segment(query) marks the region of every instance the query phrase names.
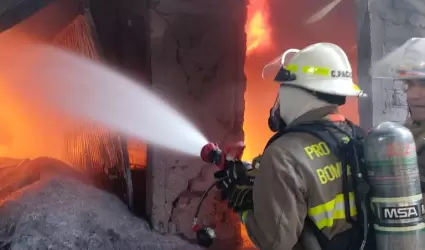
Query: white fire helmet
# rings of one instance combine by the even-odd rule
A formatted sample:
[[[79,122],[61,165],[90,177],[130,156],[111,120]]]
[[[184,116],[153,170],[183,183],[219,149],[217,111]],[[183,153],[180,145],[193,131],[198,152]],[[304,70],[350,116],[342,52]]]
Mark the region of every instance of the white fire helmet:
[[[316,43],[301,50],[295,49],[290,49],[284,52],[283,54],[267,64],[263,69],[262,78],[271,80],[272,79],[282,85],[291,85],[315,92],[341,96],[367,96],[363,92],[357,85],[353,83],[351,65],[345,52],[337,45],[330,43]],[[269,124],[270,129],[275,132],[278,130],[278,121],[280,121],[279,106],[279,97],[277,97],[273,106],[270,111]]]
[[[377,78],[395,80],[425,80],[425,38],[411,38],[399,47],[393,50],[381,59],[374,63],[371,68],[370,73],[373,78]]]
[[[351,65],[345,52],[337,45],[330,43],[317,43],[300,50],[292,49],[288,50],[281,56],[266,65],[263,70],[263,78],[267,78],[274,70],[275,76],[274,80],[284,85],[291,85],[306,89],[311,91],[341,96],[361,96],[363,93],[359,87],[353,83]],[[295,53],[288,59],[286,58],[290,52]],[[278,63],[279,70],[276,76],[276,67]]]

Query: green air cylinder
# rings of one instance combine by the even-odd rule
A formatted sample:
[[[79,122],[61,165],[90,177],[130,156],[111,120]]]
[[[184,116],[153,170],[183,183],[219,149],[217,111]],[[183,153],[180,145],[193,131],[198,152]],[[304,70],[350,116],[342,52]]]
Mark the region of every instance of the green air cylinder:
[[[425,231],[423,199],[420,183],[420,177],[418,168],[415,141],[411,132],[406,128],[400,124],[393,122],[383,122],[371,130],[365,139],[364,150],[365,161],[368,172],[368,178],[371,189],[371,208],[374,214],[373,222],[373,226],[376,236],[377,250],[425,250]]]

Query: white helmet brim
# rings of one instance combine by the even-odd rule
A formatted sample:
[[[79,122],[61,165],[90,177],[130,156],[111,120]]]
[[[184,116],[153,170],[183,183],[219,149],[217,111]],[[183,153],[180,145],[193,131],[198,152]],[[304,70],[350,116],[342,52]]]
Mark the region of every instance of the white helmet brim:
[[[310,82],[306,82],[303,87],[311,91],[319,92],[323,92],[323,89],[327,89],[327,94],[335,95],[340,96],[365,97],[367,96],[358,86],[349,79],[326,79],[320,80],[316,79]],[[283,82],[280,84],[288,85],[292,85],[297,86],[298,84],[291,82]]]
[[[396,48],[379,60],[372,64],[370,71],[371,78],[383,79],[402,80],[410,80],[425,79],[425,38],[411,38],[402,45]]]

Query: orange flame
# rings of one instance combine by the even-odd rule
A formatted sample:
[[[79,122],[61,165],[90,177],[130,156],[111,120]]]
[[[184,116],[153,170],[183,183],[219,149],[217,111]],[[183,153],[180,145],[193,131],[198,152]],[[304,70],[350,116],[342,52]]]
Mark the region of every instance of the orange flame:
[[[246,50],[247,60],[245,63],[245,71],[247,78],[247,88],[245,92],[245,109],[243,129],[245,133],[245,142],[248,146],[245,150],[243,160],[250,161],[262,151],[262,148],[272,134],[267,127],[268,110],[272,104],[267,101],[258,101],[258,96],[256,93],[260,93],[264,94],[264,88],[268,88],[271,93],[276,93],[275,85],[265,86],[259,87],[258,82],[262,81],[261,76],[261,70],[264,65],[258,64],[259,60],[250,61],[250,56],[266,53],[273,49],[272,28],[269,21],[270,13],[267,0],[251,0],[248,6],[247,21],[245,27],[246,37]],[[275,97],[269,99],[273,101]],[[263,99],[268,101],[268,98]]]
[[[266,48],[270,47],[271,43],[271,30],[268,22],[269,14],[267,3],[263,0],[251,0],[248,9],[248,17],[247,22],[245,27],[245,31],[247,36],[247,55],[252,53],[257,50]]]
[[[265,49],[269,49],[272,45],[271,30],[270,26],[268,22],[269,17],[269,13],[267,4],[266,0],[250,0],[248,8],[248,15],[247,22],[245,26],[245,30],[247,38],[246,45],[246,54],[247,56],[255,52],[263,51]],[[251,241],[246,230],[245,226],[241,224],[242,248],[255,248],[255,245]],[[246,150],[244,155],[244,159],[252,160],[252,155]],[[244,132],[246,127],[244,123]],[[247,140],[245,137],[245,143]]]

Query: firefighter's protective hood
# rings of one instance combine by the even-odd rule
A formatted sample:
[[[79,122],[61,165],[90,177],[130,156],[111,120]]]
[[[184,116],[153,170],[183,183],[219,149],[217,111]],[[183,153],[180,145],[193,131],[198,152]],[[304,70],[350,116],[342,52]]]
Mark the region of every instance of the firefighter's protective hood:
[[[265,65],[263,69],[262,76],[263,79],[266,80],[271,76],[274,78],[279,70],[286,65],[285,61],[286,63],[290,57],[299,52],[301,50],[295,49],[287,49],[284,53]],[[280,114],[280,104],[279,91],[269,114],[268,123],[269,127],[272,132],[278,132],[279,128],[286,125],[284,121],[282,121]]]

